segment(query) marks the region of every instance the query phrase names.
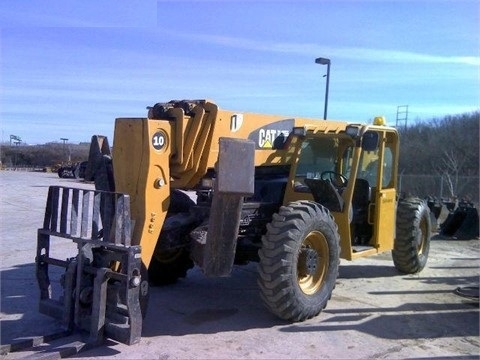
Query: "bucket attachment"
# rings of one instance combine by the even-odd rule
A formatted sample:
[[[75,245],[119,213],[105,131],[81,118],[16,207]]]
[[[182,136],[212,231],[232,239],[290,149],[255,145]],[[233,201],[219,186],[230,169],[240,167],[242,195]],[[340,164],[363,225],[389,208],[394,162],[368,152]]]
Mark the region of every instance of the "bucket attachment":
[[[471,203],[460,203],[458,207],[452,212],[448,216],[441,226],[441,234],[463,240],[474,239],[479,238],[479,215],[477,210]]]
[[[104,336],[129,345],[141,341],[142,317],[139,299],[148,292],[148,282],[142,281],[140,246],[131,246],[130,196],[119,193],[54,186],[50,186],[49,190],[43,227],[38,230],[36,264],[36,271],[40,292],[40,312],[60,320],[68,330],[79,329],[89,331],[89,343],[102,343]],[[52,257],[51,238],[67,239],[76,243],[78,252],[74,257],[63,260]],[[51,269],[65,268],[60,277],[61,290],[50,279],[51,274],[60,273]]]
[[[447,206],[443,201],[433,198],[426,200],[430,210],[430,217],[432,228],[432,232],[436,232],[440,230],[440,226],[444,223],[450,213],[449,207],[450,205]]]

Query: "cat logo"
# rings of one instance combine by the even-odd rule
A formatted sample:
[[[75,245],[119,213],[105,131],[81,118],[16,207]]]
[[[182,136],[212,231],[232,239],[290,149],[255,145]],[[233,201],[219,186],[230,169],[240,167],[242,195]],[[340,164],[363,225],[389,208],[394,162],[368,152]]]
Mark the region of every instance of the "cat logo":
[[[292,129],[294,125],[294,119],[287,119],[275,122],[258,129],[250,133],[248,139],[254,141],[256,149],[263,149],[267,150],[274,149],[280,149],[283,147],[284,143]]]
[[[279,143],[283,144],[285,140],[288,136],[290,131],[288,130],[265,129],[260,129],[258,136],[258,147],[263,148],[271,149],[278,146],[273,146]]]

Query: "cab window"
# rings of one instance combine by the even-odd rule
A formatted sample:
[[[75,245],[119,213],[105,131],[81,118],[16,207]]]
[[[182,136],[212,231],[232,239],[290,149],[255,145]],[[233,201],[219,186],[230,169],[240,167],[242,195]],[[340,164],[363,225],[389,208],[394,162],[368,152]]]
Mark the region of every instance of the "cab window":
[[[329,171],[335,171],[336,168],[338,147],[338,140],[327,138],[314,138],[310,139],[306,139],[302,144],[302,147],[296,170],[296,178],[320,178],[322,172]]]
[[[379,165],[379,150],[375,150],[377,151],[363,152],[361,156],[358,177],[364,179],[368,181],[371,187],[378,187]],[[388,188],[394,186],[393,181],[393,152],[391,147],[387,144],[385,148],[384,160],[382,166],[383,166],[383,170],[381,182],[382,188]]]

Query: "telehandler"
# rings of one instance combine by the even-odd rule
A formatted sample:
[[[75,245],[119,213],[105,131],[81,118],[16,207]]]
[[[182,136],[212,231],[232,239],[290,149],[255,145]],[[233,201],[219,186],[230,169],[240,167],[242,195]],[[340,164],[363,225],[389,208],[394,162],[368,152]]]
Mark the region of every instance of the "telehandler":
[[[417,198],[401,198],[397,190],[397,170],[399,154],[398,131],[383,124],[383,118],[376,118],[374,124],[366,125],[335,121],[305,119],[227,111],[208,100],[183,100],[156,104],[148,109],[148,118],[120,118],[116,120],[112,154],[106,137],[93,136],[85,179],[95,181],[95,190],[53,186],[49,188],[44,225],[39,231],[36,264],[38,282],[41,291],[40,312],[60,318],[68,329],[79,328],[89,331],[91,343],[98,342],[107,337],[129,344],[139,342],[149,291],[149,284],[169,284],[185,276],[195,263],[208,276],[228,276],[234,264],[258,261],[258,283],[262,299],[269,310],[280,318],[292,321],[302,321],[318,315],[330,299],[338,275],[340,258],[351,260],[391,250],[395,267],[402,273],[416,273],[424,268],[429,253],[430,217],[427,203]],[[74,240],[79,252],[65,261],[50,256],[51,237]],[[53,295],[49,267],[64,267],[58,296]]]

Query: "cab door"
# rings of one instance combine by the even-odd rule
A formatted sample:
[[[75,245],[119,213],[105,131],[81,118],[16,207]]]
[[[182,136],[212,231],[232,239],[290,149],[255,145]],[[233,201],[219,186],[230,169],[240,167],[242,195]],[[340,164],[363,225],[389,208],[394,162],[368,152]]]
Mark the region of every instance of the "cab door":
[[[393,248],[395,233],[396,214],[397,184],[398,146],[398,134],[393,130],[387,131],[378,131],[380,140],[377,152],[377,160],[375,164],[372,164],[372,173],[375,184],[373,188],[375,201],[370,205],[369,214],[369,221],[373,226],[373,231],[374,245],[379,253]]]

